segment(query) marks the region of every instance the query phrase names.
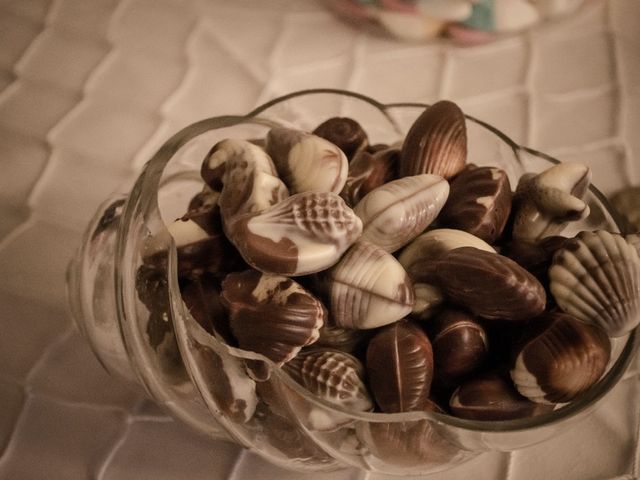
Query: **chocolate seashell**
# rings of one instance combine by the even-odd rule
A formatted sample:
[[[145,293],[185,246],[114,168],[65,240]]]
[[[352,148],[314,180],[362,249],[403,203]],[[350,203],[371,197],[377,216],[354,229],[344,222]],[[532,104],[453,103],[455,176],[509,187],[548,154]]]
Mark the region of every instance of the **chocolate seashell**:
[[[249,270],[244,272],[229,274],[222,283],[222,300],[229,313],[230,326],[240,348],[262,354],[277,364],[281,365],[295,357],[302,347],[314,343],[318,338],[320,329],[326,318],[326,311],[321,302],[291,279],[285,277]]]
[[[640,255],[640,234],[630,234],[626,236],[626,238],[627,242],[635,248],[639,255]]]
[[[402,178],[388,183],[370,192],[354,207],[354,211],[361,219],[363,223],[363,230],[362,239],[375,244],[389,252],[394,252],[408,243],[425,230],[437,216],[445,202],[449,192],[449,185],[447,181],[436,175],[425,174]]]
[[[536,243],[528,241],[518,240],[512,240],[505,245],[501,252],[504,255],[508,257],[533,274],[541,281],[545,279],[544,283],[548,283],[547,274],[552,262],[555,252],[564,247],[569,239],[565,237],[557,236],[551,236],[544,238]]]
[[[246,215],[236,222],[230,234],[230,238],[248,264],[259,270],[272,273],[294,276],[304,275],[324,270],[335,264],[347,249],[360,237],[362,230],[362,222],[337,194],[326,192],[307,192],[291,196],[263,213],[256,215]]]
[[[562,163],[552,167],[537,175],[526,174],[521,177],[514,198],[514,219],[512,235],[514,239],[533,241],[537,241],[544,237],[559,234],[569,222],[580,220],[586,218],[590,212],[588,204],[582,200],[588,190],[591,178],[591,170],[586,166],[574,163]]]
[[[536,403],[564,403],[574,400],[598,381],[604,372],[611,354],[611,345],[606,333],[598,326],[586,324],[567,314],[555,312],[546,314],[532,321],[530,327],[531,331],[524,333],[524,339],[514,355],[515,361],[511,373],[512,380],[520,393]]]
[[[335,145],[321,137],[300,131],[284,128],[273,128],[269,132],[266,139],[266,150],[272,158],[281,177],[292,193],[300,193],[310,191],[316,191],[338,193],[343,189],[348,175],[348,161],[344,153]]]
[[[614,207],[627,223],[630,230],[633,231],[640,231],[640,186],[624,188],[611,197],[611,202]]]
[[[442,225],[465,231],[474,235],[490,244],[494,242],[502,235],[511,211],[512,196],[510,183],[506,172],[498,168],[492,167],[478,167],[474,165],[468,165],[463,171],[452,180],[449,196],[438,219]]]
[[[235,340],[231,332],[227,313],[222,304],[220,295],[221,291],[220,282],[210,275],[204,275],[195,281],[191,281],[181,288],[181,295],[186,307],[196,322],[211,334],[217,333],[230,345],[235,346]]]
[[[398,259],[413,281],[417,282],[424,281],[424,274],[431,271],[430,267],[434,262],[448,251],[465,246],[468,247],[473,247],[490,252],[495,253],[495,249],[484,241],[473,235],[461,230],[449,229],[433,229],[419,236],[415,239],[403,250]]]
[[[489,346],[487,334],[482,326],[477,322],[473,316],[463,311],[449,308],[437,315],[427,326],[432,344],[436,375],[439,379],[447,384],[451,384],[479,369],[487,358]]]
[[[366,341],[369,337],[366,331],[343,328],[333,325],[329,322],[326,322],[320,330],[320,335],[318,340],[315,345],[319,347],[324,347],[336,349],[353,355]]]
[[[424,321],[430,319],[433,315],[439,311],[445,300],[443,293],[439,288],[428,284],[421,283],[417,283],[412,286],[414,287],[415,301],[411,314],[411,318]]]
[[[347,410],[360,411],[369,411],[373,409],[373,402],[364,382],[364,367],[358,359],[344,352],[328,349],[315,349],[306,353],[302,353],[285,365],[285,371],[297,382],[314,395]]]
[[[460,455],[460,449],[454,445],[439,433],[427,419],[411,422],[396,422],[390,423],[366,422],[359,422],[357,431],[358,436],[373,456],[387,464],[405,468],[417,467],[424,469],[430,466],[438,467],[453,461]]]
[[[544,312],[546,301],[546,293],[544,288],[536,278],[512,260],[499,254],[488,252],[471,247],[462,247],[447,252],[434,264],[434,273],[436,284],[454,304],[464,307],[476,315],[488,319],[501,319],[518,321],[532,318]]]
[[[244,215],[259,213],[282,201],[290,195],[283,182],[278,178],[276,169],[269,156],[260,148],[248,142],[239,140],[225,140],[214,146],[214,152],[211,156],[212,159],[219,157],[223,159],[226,165],[225,173],[223,179],[224,184],[218,201],[225,232],[229,238],[235,222]]]
[[[465,166],[467,154],[467,141],[465,117],[462,111],[454,102],[444,100],[436,103],[424,111],[416,120],[411,127],[404,140],[400,162],[400,177],[416,175],[427,173],[438,175],[446,179],[450,179],[460,172]]]
[[[532,417],[552,410],[552,407],[535,403],[520,395],[509,379],[495,373],[490,373],[470,380],[456,389],[450,400],[450,407],[453,414],[458,417],[472,420],[489,421],[501,421]]]
[[[583,321],[600,326],[612,337],[618,337],[624,335],[636,327],[640,322],[640,258],[636,249],[626,241],[622,235],[601,231],[595,232],[581,232],[575,239],[569,240],[564,248],[555,253],[549,273],[551,292],[559,307],[564,311]]]
[[[434,370],[432,346],[426,334],[418,327],[406,321],[400,321],[381,329],[370,341],[366,356],[366,366],[368,374],[370,387],[377,404],[384,413],[393,413],[424,410],[430,402],[429,395]]]
[[[211,211],[217,206],[220,194],[220,192],[211,188],[206,183],[203,187],[202,191],[197,194],[190,200],[187,211],[188,214],[201,211]]]
[[[349,171],[346,183],[340,195],[344,198],[348,205],[353,206],[357,204],[365,195],[377,188],[397,178],[397,165],[399,161],[400,150],[396,148],[386,148],[380,151],[372,153],[365,151],[359,153],[354,157],[349,166]]]
[[[352,118],[344,117],[333,117],[318,125],[312,133],[327,140],[341,149],[349,160],[353,159],[356,154],[365,149],[368,145],[368,138],[366,133],[359,123]]]
[[[355,329],[368,329],[383,326],[403,318],[411,312],[414,302],[414,295],[410,280],[402,267],[393,256],[379,247],[367,242],[357,242],[346,254],[328,273],[330,287],[330,314],[335,324],[341,327]]]

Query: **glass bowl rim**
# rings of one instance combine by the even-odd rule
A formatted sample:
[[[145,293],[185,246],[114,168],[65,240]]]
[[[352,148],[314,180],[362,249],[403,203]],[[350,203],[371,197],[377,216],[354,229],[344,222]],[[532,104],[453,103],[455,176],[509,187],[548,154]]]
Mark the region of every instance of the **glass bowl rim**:
[[[260,360],[269,366],[270,371],[289,388],[309,402],[337,415],[369,423],[389,423],[427,420],[439,424],[477,432],[514,432],[549,426],[571,418],[593,406],[618,384],[628,367],[638,346],[638,327],[629,333],[624,346],[616,360],[598,382],[576,400],[550,412],[531,417],[509,420],[472,420],[460,418],[449,414],[429,411],[416,411],[397,413],[357,412],[340,407],[314,395],[296,382],[284,370],[262,355],[228,346],[218,337],[214,337],[219,344],[236,358]],[[316,88],[296,91],[269,100],[244,115],[215,116],[192,123],[171,136],[150,159],[137,179],[125,206],[116,247],[116,257],[123,261],[130,224],[138,213],[150,207],[158,211],[157,188],[161,173],[176,152],[191,140],[212,129],[224,128],[246,123],[262,123],[259,115],[274,106],[295,98],[308,95],[325,94],[354,98],[363,101],[376,108],[400,131],[388,111],[395,108],[428,108],[429,104],[417,102],[382,103],[368,96],[348,90],[329,88]],[[520,162],[519,152],[523,151],[553,164],[562,163],[548,154],[518,144],[502,131],[483,121],[465,114],[468,120],[488,130],[506,144],[513,152],[516,160]],[[589,189],[613,220],[620,232],[624,234],[624,224],[603,193],[592,184]],[[178,288],[176,261],[170,261],[168,274],[169,288]],[[190,315],[184,303],[176,304],[172,301],[172,307],[180,310],[184,318]],[[171,238],[170,255],[177,256],[175,245]],[[152,189],[154,180],[156,191]]]

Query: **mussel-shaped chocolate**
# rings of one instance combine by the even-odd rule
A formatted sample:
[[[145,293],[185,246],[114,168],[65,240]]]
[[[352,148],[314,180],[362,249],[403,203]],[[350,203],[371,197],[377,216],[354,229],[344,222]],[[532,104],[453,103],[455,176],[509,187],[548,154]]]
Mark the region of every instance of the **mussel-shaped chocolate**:
[[[461,247],[448,252],[435,262],[432,268],[436,286],[440,287],[452,303],[464,307],[476,315],[488,319],[500,319],[516,321],[529,319],[539,315],[544,311],[546,303],[546,292],[540,282],[532,275],[512,260],[496,253],[492,253],[471,247]]]
[[[392,323],[403,318],[411,312],[414,302],[414,295],[410,280],[403,268],[391,254],[368,242],[357,242],[346,254],[328,273],[330,288],[330,314],[336,325],[346,328],[357,329],[366,329],[375,328]]]
[[[430,402],[429,396],[434,369],[433,353],[431,344],[427,336],[421,328],[407,321],[400,321],[382,328],[369,342],[366,357],[366,366],[368,374],[370,387],[377,404],[384,413],[391,413],[425,410]]]
[[[348,410],[359,411],[369,411],[373,409],[373,402],[364,382],[365,371],[361,362],[356,358],[344,352],[330,349],[315,349],[302,353],[285,365],[285,369],[290,376],[313,394],[331,403]]]
[[[301,131],[284,128],[274,128],[269,131],[266,141],[266,150],[272,158],[281,177],[292,193],[315,191],[339,193],[343,189],[348,173],[348,161],[344,153],[335,145],[321,137]]]
[[[400,150],[392,147],[373,152],[363,151],[358,153],[350,163],[348,176],[344,188],[340,194],[350,206],[356,205],[362,198],[375,189],[397,178],[397,165],[399,161]]]
[[[424,111],[415,121],[407,134],[403,144],[400,162],[400,177],[430,173],[449,179],[459,173],[465,166],[467,154],[467,140],[465,118],[463,112],[454,102],[444,100],[436,103]]]
[[[240,273],[228,274],[222,285],[222,300],[228,311],[230,327],[239,344],[240,348],[262,354],[277,364],[281,365],[295,357],[302,347],[312,344],[318,339],[319,331],[326,318],[326,310],[320,301],[294,281],[285,277],[250,270]]]
[[[511,211],[512,195],[510,183],[506,172],[498,168],[492,167],[478,167],[474,165],[468,165],[463,171],[452,180],[450,193],[447,201],[441,212],[439,219],[442,225],[468,232],[491,244],[500,237],[505,227]]]
[[[626,334],[640,323],[640,260],[637,250],[620,235],[603,231],[582,232],[554,255],[553,263],[549,271],[551,293],[562,310],[583,321],[597,325],[603,328],[609,336],[616,337]]]
[[[335,264],[346,250],[360,237],[362,230],[362,222],[338,195],[328,192],[307,192],[294,195],[258,215],[245,215],[236,222],[232,231],[228,232],[232,241],[248,264],[259,270],[266,272],[292,276],[304,275],[324,270]]]
[[[419,236],[414,240],[403,250],[398,259],[413,281],[419,281],[423,278],[423,274],[428,270],[428,266],[447,252],[454,249],[462,247],[472,247],[489,252],[495,253],[495,249],[483,240],[471,234],[461,230],[449,229],[433,229]]]
[[[352,118],[344,117],[332,117],[322,123],[315,128],[312,133],[327,140],[341,149],[349,160],[353,159],[356,154],[366,148],[369,144],[367,134],[359,123]]]
[[[515,362],[511,372],[512,380],[520,393],[536,403],[563,403],[571,401],[598,381],[604,372],[611,354],[611,343],[604,330],[597,326],[584,323],[567,314],[557,312],[546,314],[533,320],[528,327],[531,331],[525,333],[521,345],[514,354]]]
[[[520,394],[514,386],[509,377],[505,378],[497,373],[489,373],[469,380],[456,389],[450,400],[450,407],[454,415],[461,418],[484,421],[500,421],[531,417],[550,411],[552,407],[533,402]]]
[[[437,175],[426,174],[401,178],[388,183],[370,192],[354,207],[354,211],[363,221],[363,239],[379,246],[389,252],[394,252],[408,243],[425,230],[436,217],[445,203],[449,192],[449,185],[447,181]]]
[[[585,219],[589,214],[590,210],[588,204],[582,200],[589,188],[591,177],[591,170],[586,166],[574,163],[562,163],[552,167],[537,175],[526,174],[522,176],[518,185],[514,199],[514,211],[513,238],[520,240],[536,241],[544,237],[559,234],[569,222]]]

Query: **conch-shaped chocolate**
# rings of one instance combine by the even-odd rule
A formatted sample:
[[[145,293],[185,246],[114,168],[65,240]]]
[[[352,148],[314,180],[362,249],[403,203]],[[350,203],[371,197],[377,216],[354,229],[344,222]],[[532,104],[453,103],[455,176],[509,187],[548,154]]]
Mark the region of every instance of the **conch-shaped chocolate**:
[[[353,206],[357,204],[363,197],[373,190],[397,178],[397,165],[399,161],[400,150],[392,147],[373,152],[364,151],[360,152],[354,157],[349,166],[349,171],[346,183],[340,195],[344,198],[348,205]]]
[[[249,270],[244,272],[229,274],[222,283],[222,300],[229,313],[229,321],[232,332],[237,340],[240,348],[262,354],[277,364],[281,365],[295,357],[302,348],[315,342],[319,336],[319,330],[324,323],[327,314],[326,310],[320,301],[294,281],[286,277]]]
[[[582,322],[569,315],[559,312],[546,314],[532,321],[530,327],[532,331],[525,334],[525,339],[515,353],[515,363],[511,371],[511,376],[516,387],[521,394],[537,403],[565,403],[573,400],[597,382],[604,372],[610,358],[611,344],[605,332],[600,327]]]
[[[512,195],[510,183],[506,172],[498,168],[492,167],[478,167],[474,165],[468,165],[463,171],[452,180],[450,193],[439,217],[440,223],[445,226],[466,231],[491,244],[500,237],[505,227],[511,211]]]
[[[400,321],[382,328],[369,342],[366,357],[366,365],[371,389],[377,404],[384,413],[392,413],[425,410],[429,402],[429,395],[433,374],[434,364],[432,346],[426,334],[418,327],[407,321]]]
[[[207,160],[210,164],[224,163],[225,169],[222,179],[223,187],[218,201],[225,231],[229,237],[234,222],[243,215],[260,212],[267,209],[288,197],[289,193],[286,187],[277,175],[276,169],[270,158],[262,149],[251,143],[243,140],[228,139],[220,142],[214,146]]]
[[[460,172],[465,166],[467,154],[467,141],[465,117],[462,111],[454,102],[444,100],[436,103],[424,111],[416,120],[411,127],[404,140],[400,162],[400,177],[431,173],[450,179]]]
[[[636,327],[640,322],[640,260],[637,250],[625,240],[622,235],[601,231],[595,232],[582,232],[574,239],[568,241],[565,247],[555,253],[549,273],[551,292],[559,307],[564,311],[585,322],[598,325],[604,329],[609,336],[616,337],[624,335]]]
[[[315,349],[302,353],[285,365],[285,369],[290,376],[313,394],[331,403],[346,409],[356,411],[369,411],[373,409],[373,402],[364,382],[365,368],[358,359],[344,352],[330,349]]]
[[[543,313],[546,303],[546,293],[541,283],[532,275],[512,260],[499,254],[488,252],[471,247],[462,247],[447,252],[433,265],[433,276],[438,287],[442,290],[452,303],[466,308],[476,315],[488,319],[500,319],[516,321],[529,319]]]
[[[349,160],[352,160],[357,153],[365,149],[369,145],[367,134],[359,123],[352,118],[344,117],[332,117],[327,120],[316,127],[312,133],[327,140],[341,149]]]
[[[344,328],[365,329],[376,328],[397,321],[410,313],[414,303],[414,295],[410,280],[403,268],[391,254],[368,242],[357,242],[347,253],[329,272],[330,298],[330,313],[335,324]]]
[[[294,195],[258,215],[245,215],[236,222],[232,230],[228,231],[230,238],[248,264],[259,270],[266,272],[292,276],[304,275],[324,270],[335,264],[346,250],[360,237],[362,230],[362,222],[337,194],[326,192],[307,192]]]
[[[514,211],[513,238],[520,240],[536,241],[544,237],[559,234],[569,222],[576,221],[586,218],[590,212],[589,206],[583,199],[590,185],[591,171],[587,166],[575,163],[562,163],[552,167],[537,175],[531,174],[526,174],[522,176],[519,182],[514,199]]]
[[[348,161],[344,153],[335,145],[321,137],[301,131],[284,128],[274,128],[269,131],[266,140],[266,150],[272,158],[281,177],[292,193],[300,193],[310,191],[332,192],[337,194],[343,189],[348,173]]]
[[[390,182],[370,192],[354,207],[354,212],[363,220],[363,230],[362,239],[371,242],[392,253],[407,244],[426,229],[436,217],[445,203],[449,192],[449,183],[438,175],[424,174],[406,177]]]

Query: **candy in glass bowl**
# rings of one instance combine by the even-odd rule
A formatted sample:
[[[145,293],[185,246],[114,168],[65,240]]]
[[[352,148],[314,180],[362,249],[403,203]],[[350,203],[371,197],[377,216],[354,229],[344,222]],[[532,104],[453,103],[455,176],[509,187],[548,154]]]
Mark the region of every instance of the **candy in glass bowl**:
[[[592,183],[588,167],[559,161],[518,145],[493,127],[464,114],[453,101],[432,104],[383,104],[354,92],[320,89],[292,93],[264,104],[245,116],[220,116],[196,122],[172,136],[148,162],[132,190],[105,201],[87,230],[83,245],[69,267],[68,288],[73,317],[107,370],[139,387],[174,416],[207,436],[232,440],[282,467],[303,471],[332,470],[349,467],[398,475],[422,474],[451,468],[485,452],[514,450],[549,439],[587,415],[622,376],[636,348],[640,305],[640,265],[637,236],[622,231],[615,211]]]

